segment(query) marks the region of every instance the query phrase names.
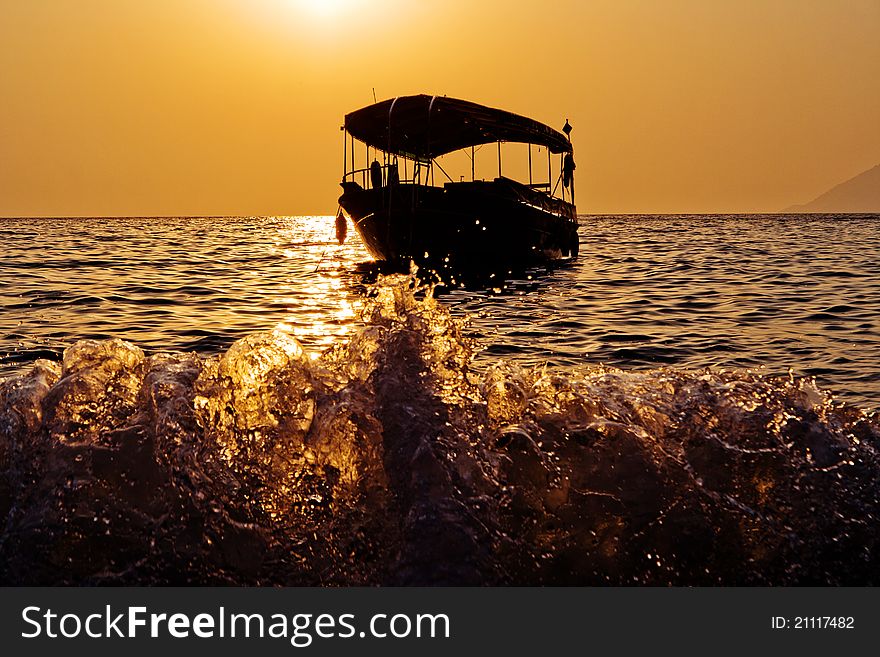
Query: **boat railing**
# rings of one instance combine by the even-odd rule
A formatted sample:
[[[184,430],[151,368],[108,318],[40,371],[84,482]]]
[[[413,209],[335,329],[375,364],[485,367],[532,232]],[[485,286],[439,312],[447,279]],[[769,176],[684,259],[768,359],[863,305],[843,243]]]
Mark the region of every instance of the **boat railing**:
[[[368,167],[345,172],[342,182],[358,182],[362,187],[367,188],[369,180],[370,172]]]
[[[397,179],[395,182],[401,184],[424,184],[426,176],[422,174],[428,167],[424,164],[415,167],[415,171],[408,171],[405,167],[402,172],[396,164],[380,164],[381,178],[381,187],[387,187],[389,184],[390,173],[393,169],[397,169]],[[343,176],[342,182],[352,182],[360,184],[365,189],[374,188],[372,177],[372,169],[368,167],[346,171]]]
[[[451,183],[456,183],[436,160],[413,160],[400,159],[399,161],[373,162],[378,165],[375,170],[381,176],[381,182],[374,181],[374,167],[354,168],[343,172],[342,183],[355,183],[363,189],[385,189],[398,185],[405,185],[413,187],[414,200],[417,193],[414,188],[428,187],[434,184],[434,168],[438,169]],[[564,202],[573,203],[573,197],[566,198],[565,189],[563,185],[563,172],[561,164],[555,184],[548,182],[517,182],[525,189],[548,196],[552,200],[558,199]],[[561,197],[556,194],[561,188],[562,192]],[[553,170],[548,170],[548,175],[552,175]],[[531,167],[528,175],[531,179]],[[496,182],[501,179],[496,177]]]

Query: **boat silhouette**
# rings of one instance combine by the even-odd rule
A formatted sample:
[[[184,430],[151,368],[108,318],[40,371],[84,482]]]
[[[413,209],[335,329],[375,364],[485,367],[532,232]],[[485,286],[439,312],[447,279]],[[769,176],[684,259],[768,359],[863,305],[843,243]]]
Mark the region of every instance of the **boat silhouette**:
[[[414,262],[434,270],[495,269],[574,257],[578,254],[577,216],[574,201],[574,160],[568,120],[562,133],[533,119],[463,100],[439,96],[415,95],[385,100],[347,114],[344,123],[344,167],[339,204],[351,219],[369,253],[378,261],[392,263]],[[504,141],[529,144],[529,181],[524,183],[502,175],[501,145]],[[498,176],[490,180],[476,179],[473,163],[474,147],[498,142]],[[441,167],[435,158],[456,151],[471,150],[471,179],[455,181]],[[532,146],[543,147],[547,154],[547,181],[533,181]],[[367,166],[357,168],[355,140],[365,145]],[[552,155],[559,155],[558,176],[554,185]]]

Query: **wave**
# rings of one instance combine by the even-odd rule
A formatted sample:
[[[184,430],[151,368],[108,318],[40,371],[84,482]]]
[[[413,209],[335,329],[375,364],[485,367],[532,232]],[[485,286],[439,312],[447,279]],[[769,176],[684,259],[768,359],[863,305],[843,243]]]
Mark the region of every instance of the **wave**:
[[[250,334],[215,357],[173,352],[150,355],[124,340],[81,341],[65,350],[62,363],[38,360],[28,372],[0,380],[0,513],[5,520],[0,545],[0,579],[15,584],[487,585],[492,584],[733,585],[876,584],[878,579],[878,514],[880,423],[876,415],[838,402],[809,379],[769,376],[758,371],[657,369],[637,372],[608,367],[524,368],[500,358],[478,372],[471,363],[475,345],[443,305],[402,278],[383,279],[364,309],[365,325],[346,342],[318,355],[307,354],[294,337],[279,330]]]

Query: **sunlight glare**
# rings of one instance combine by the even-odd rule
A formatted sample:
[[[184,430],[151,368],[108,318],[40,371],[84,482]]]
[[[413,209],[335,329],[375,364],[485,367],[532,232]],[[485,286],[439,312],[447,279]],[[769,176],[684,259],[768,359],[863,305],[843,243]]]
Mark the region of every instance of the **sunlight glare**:
[[[355,5],[356,0],[297,0],[298,6],[309,13],[317,16],[326,17],[336,16],[351,8]]]

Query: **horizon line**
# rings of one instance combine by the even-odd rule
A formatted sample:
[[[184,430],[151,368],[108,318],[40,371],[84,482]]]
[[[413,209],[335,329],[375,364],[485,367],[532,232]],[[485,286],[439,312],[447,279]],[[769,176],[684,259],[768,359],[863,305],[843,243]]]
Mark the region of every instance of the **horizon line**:
[[[121,214],[93,215],[0,215],[0,220],[13,219],[168,219],[172,218],[187,219],[222,219],[252,217],[258,218],[279,217],[325,217],[334,218],[336,215],[324,214],[199,214],[195,215],[175,214],[148,215],[140,214],[125,215]],[[738,216],[778,216],[819,215],[880,215],[880,210],[866,211],[744,211],[680,212],[578,212],[576,216]]]

